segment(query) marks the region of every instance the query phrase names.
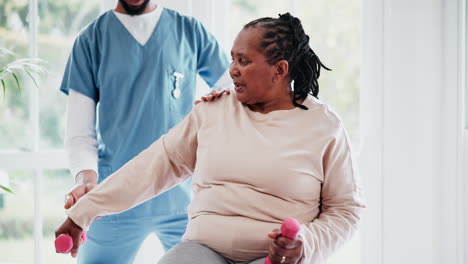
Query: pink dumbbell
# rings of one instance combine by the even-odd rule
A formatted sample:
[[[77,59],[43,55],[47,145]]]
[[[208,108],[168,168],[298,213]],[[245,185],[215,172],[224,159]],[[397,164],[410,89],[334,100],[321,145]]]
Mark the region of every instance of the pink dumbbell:
[[[297,239],[299,231],[300,231],[300,224],[296,219],[292,218],[286,218],[283,222],[280,229],[281,231],[281,236],[286,237],[292,239]],[[272,263],[269,257],[267,257],[264,263],[265,264],[272,264]]]
[[[57,252],[66,254],[67,253],[72,249],[73,245],[72,237],[70,235],[66,234],[60,234],[55,240],[55,247]],[[80,241],[80,245],[82,245],[87,239],[87,234],[84,230],[81,235]]]

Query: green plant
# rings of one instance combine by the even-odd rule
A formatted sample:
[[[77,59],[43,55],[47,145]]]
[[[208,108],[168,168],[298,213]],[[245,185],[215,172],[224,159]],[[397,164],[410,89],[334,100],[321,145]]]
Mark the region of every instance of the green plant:
[[[28,75],[34,83],[36,87],[39,87],[34,76],[45,72],[45,71],[43,66],[46,62],[38,58],[20,58],[12,61],[3,66],[2,67],[0,63],[0,82],[3,90],[3,94],[5,98],[7,87],[8,89],[7,80],[12,78],[14,82],[20,93],[21,91],[21,80],[22,74]],[[7,56],[11,56],[15,54],[11,50],[1,47],[0,48],[0,58]],[[14,193],[11,189],[5,186],[0,184],[0,189],[10,193]]]
[[[0,189],[2,189],[10,193],[12,193],[14,192],[10,189],[2,185],[0,185]]]
[[[0,69],[0,82],[2,86],[4,95],[5,97],[7,86],[5,80],[8,78],[13,78],[19,91],[21,92],[20,74],[23,73],[27,74],[32,80],[37,88],[38,86],[36,80],[33,74],[39,74],[44,72],[43,64],[46,62],[38,58],[20,58],[8,63]],[[13,55],[13,52],[8,49],[0,47],[0,57],[8,55]]]

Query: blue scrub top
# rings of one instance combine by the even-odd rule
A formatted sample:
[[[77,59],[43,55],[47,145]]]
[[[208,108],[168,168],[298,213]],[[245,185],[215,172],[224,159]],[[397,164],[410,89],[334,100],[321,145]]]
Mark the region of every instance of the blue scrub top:
[[[97,103],[97,115],[96,128],[98,143],[98,156],[99,182],[121,167],[178,123],[191,111],[195,97],[195,85],[197,73],[212,87],[228,68],[229,64],[228,59],[213,36],[206,31],[202,24],[193,18],[182,15],[172,10],[164,9],[152,35],[144,46],[137,42],[111,10],[106,12],[85,28],[77,37],[67,64],[60,90],[67,94],[72,89],[89,97]],[[120,218],[184,213],[190,200],[190,183],[184,183],[159,196],[120,215]],[[180,97],[176,99],[172,93],[176,85],[175,72],[183,74],[183,78],[179,79]],[[139,175],[129,175],[137,180]]]

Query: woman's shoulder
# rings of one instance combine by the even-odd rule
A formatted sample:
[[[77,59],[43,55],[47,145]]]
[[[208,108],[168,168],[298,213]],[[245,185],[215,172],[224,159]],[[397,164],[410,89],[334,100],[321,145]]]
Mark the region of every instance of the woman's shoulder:
[[[308,107],[308,113],[311,118],[323,125],[326,124],[331,127],[338,128],[342,126],[342,121],[338,114],[333,110],[331,106],[319,99],[309,94],[302,104]]]

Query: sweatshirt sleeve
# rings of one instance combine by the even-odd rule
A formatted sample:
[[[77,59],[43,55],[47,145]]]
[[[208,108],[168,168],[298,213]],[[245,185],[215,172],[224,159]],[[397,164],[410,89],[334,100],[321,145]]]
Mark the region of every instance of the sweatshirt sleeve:
[[[193,111],[179,124],[145,150],[138,155],[80,199],[73,207],[66,211],[67,215],[84,230],[88,230],[91,223],[96,217],[119,213],[138,205],[166,191],[190,177],[194,169],[196,161],[198,120],[196,112],[199,107],[195,107]]]
[[[362,191],[358,181],[358,174],[353,160],[348,138],[343,126],[340,124],[326,148],[323,155],[324,180],[322,184],[321,195],[321,211],[318,217],[311,222],[303,225],[300,235],[304,245],[304,254],[301,263],[325,263],[326,258],[345,242],[350,239],[356,230],[362,211],[366,207],[362,197]]]

